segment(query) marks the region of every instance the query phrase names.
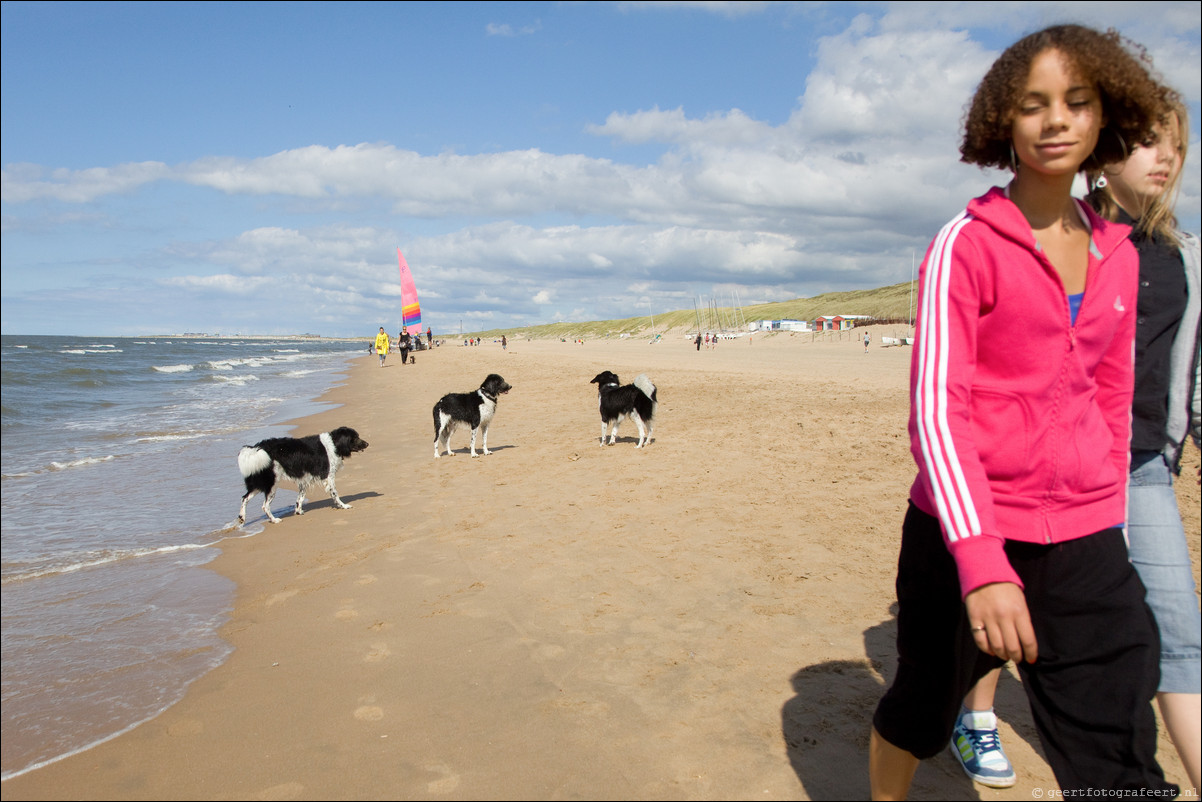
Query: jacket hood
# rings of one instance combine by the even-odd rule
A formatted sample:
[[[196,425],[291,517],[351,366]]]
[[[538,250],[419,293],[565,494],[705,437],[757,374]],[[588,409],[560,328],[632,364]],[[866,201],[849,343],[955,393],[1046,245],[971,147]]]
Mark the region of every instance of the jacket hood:
[[[1009,198],[1005,188],[993,187],[989,192],[969,202],[967,209],[969,214],[989,226],[1001,235],[1034,250],[1038,250],[1033,232],[1028,221],[1019,209]],[[1084,200],[1074,198],[1074,202],[1091,229],[1091,239],[1096,257],[1103,261],[1128,238],[1130,227],[1110,222],[1100,217]]]

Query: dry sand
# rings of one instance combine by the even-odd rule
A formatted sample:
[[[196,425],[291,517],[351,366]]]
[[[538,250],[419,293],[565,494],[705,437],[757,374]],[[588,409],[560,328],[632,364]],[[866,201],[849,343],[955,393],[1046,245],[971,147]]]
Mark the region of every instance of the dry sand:
[[[816,343],[807,335],[756,336],[698,352],[683,337],[613,342],[515,342],[464,348],[455,340],[405,366],[365,355],[328,399],[342,405],[297,423],[297,434],[351,424],[372,444],[346,464],[337,484],[351,510],[339,511],[316,490],[303,518],[290,515],[253,538],[229,542],[213,567],[238,582],[237,605],[223,634],[237,649],[227,663],[196,682],[182,702],[123,737],[3,784],[4,799],[865,799],[870,714],[893,671],[893,580],[901,520],[913,471],[906,434],[908,347],[881,348],[879,327],[868,355],[857,337]],[[946,753],[921,766],[911,798],[1025,799],[1056,786],[1038,745],[1018,680],[1007,673],[998,692],[1003,738],[1018,771],[1018,786],[1003,793],[973,786]],[[431,406],[442,393],[474,389],[489,371],[501,373],[516,388],[500,402],[486,457],[470,459],[465,432],[451,439],[456,456],[433,460]],[[629,381],[645,371],[660,388],[659,418],[652,446],[638,451],[628,422],[616,447],[601,449],[593,376],[607,368]],[[1197,571],[1199,522],[1198,487],[1190,480],[1179,486]],[[231,477],[212,499],[234,514],[241,490],[231,455]],[[1181,766],[1162,732],[1160,758],[1170,779],[1184,782]],[[1198,453],[1191,446],[1185,476],[1197,475]]]

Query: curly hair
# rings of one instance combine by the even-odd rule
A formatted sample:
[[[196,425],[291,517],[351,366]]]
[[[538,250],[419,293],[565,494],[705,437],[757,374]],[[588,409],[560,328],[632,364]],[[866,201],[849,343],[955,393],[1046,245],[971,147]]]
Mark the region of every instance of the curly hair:
[[[1057,25],[1027,36],[1008,48],[994,63],[978,87],[965,117],[963,138],[960,149],[961,161],[985,167],[1012,168],[1011,131],[1028,79],[1032,63],[1038,55],[1049,49],[1060,50],[1081,76],[1098,87],[1105,122],[1090,160],[1098,166],[1126,159],[1126,143],[1142,141],[1177,95],[1152,77],[1151,60],[1142,47],[1124,39],[1113,29],[1103,33],[1080,25]]]

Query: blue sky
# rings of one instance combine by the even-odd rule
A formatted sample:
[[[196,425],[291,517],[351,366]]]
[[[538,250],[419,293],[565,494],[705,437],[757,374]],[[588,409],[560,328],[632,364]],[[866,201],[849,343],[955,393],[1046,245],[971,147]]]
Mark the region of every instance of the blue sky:
[[[998,52],[1021,35],[1060,21],[1115,28],[1147,47],[1159,71],[1190,103],[1193,133],[1179,213],[1185,228],[1199,230],[1198,118],[1202,86],[1202,7],[1198,2],[1138,3],[609,3],[97,3],[3,2],[2,9],[0,331],[7,334],[133,335],[170,333],[363,335],[401,328],[396,248],[402,248],[421,295],[423,322],[446,334],[564,321],[621,318],[692,307],[696,297],[749,304],[906,282],[932,235],[971,198],[1006,177],[958,164],[958,128],[964,104]]]

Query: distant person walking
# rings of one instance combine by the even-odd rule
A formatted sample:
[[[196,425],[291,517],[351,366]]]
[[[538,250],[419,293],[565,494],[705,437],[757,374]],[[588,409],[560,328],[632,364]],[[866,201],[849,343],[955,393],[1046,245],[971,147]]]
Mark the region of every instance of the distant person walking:
[[[426,334],[427,343],[428,347],[432,349],[433,345],[432,340],[432,327],[428,326]]]
[[[502,339],[502,343],[503,351],[508,349],[507,348],[507,339],[503,334]]]
[[[398,337],[398,348],[401,355],[402,365],[406,364],[409,358],[409,354],[412,347],[412,339],[410,334],[405,329],[401,333]]]
[[[864,349],[864,353],[868,354],[870,342],[870,333],[867,331],[865,331],[863,339]]]
[[[696,335],[695,342],[696,349],[699,353],[701,347],[702,341],[702,336],[700,332]]]
[[[380,367],[383,367],[387,355],[390,349],[390,340],[389,336],[385,331],[381,326],[376,337],[375,346],[375,350],[379,357],[379,361]]]

